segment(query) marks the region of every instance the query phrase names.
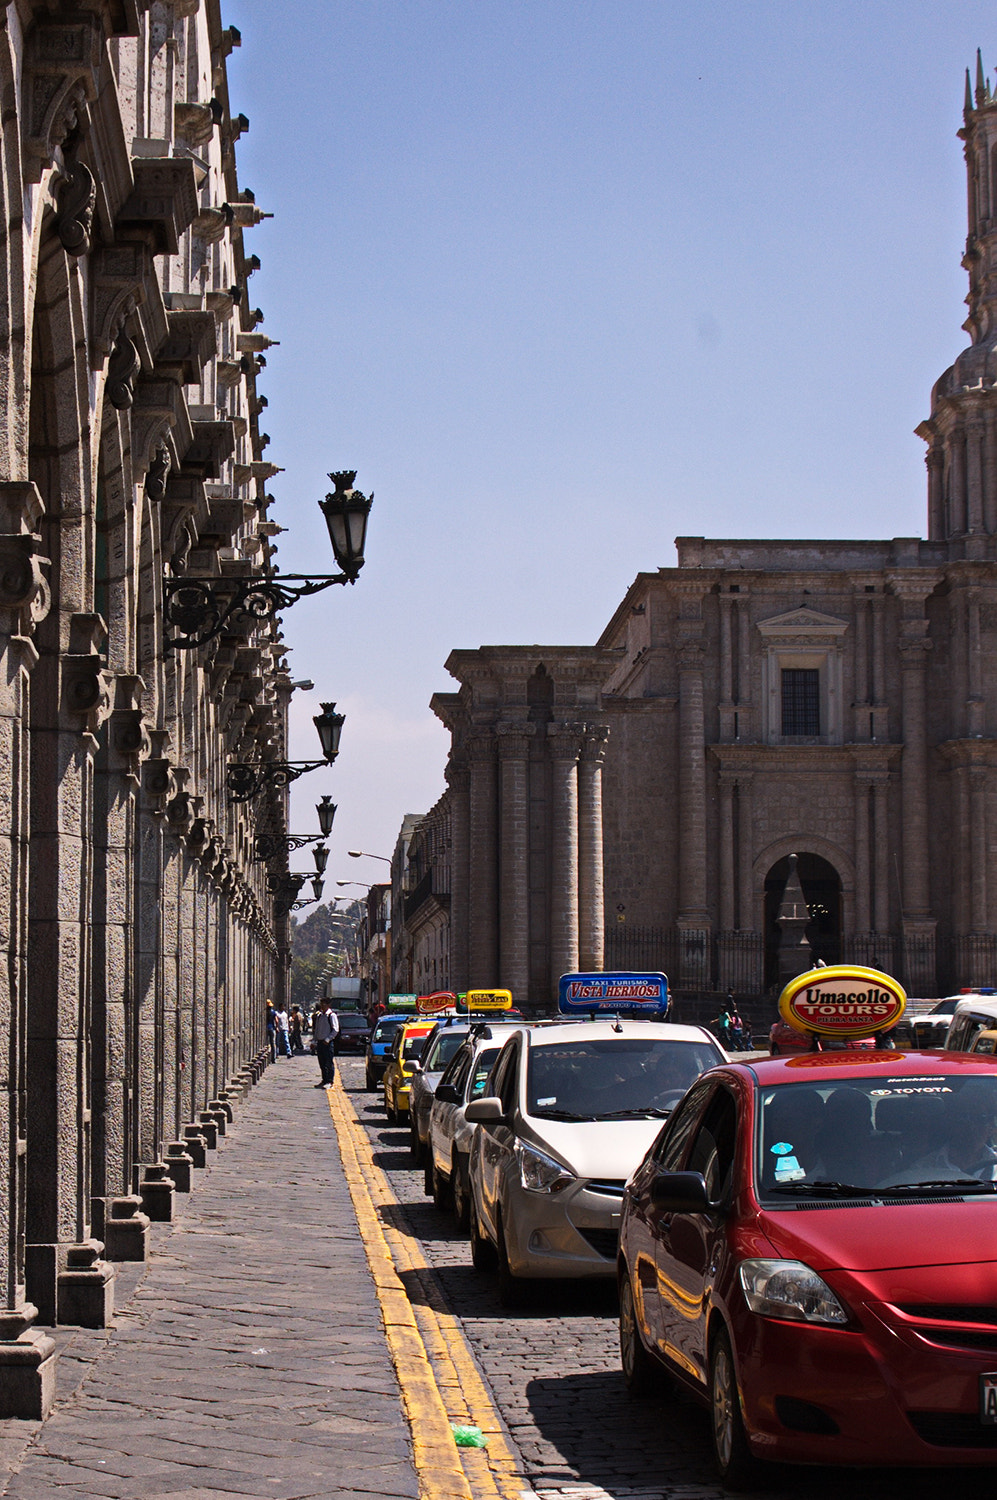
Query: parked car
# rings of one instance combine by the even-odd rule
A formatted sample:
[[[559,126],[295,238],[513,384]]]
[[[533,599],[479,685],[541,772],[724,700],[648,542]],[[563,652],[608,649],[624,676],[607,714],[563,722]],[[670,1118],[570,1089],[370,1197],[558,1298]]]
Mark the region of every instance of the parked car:
[[[395,1035],[402,1024],[413,1018],[409,1015],[394,1013],[380,1016],[370,1034],[366,1052],[365,1080],[367,1092],[375,1092],[382,1081]]]
[[[780,1018],[772,1024],[769,1033],[769,1053],[772,1057],[790,1054],[812,1051],[812,1039],[810,1035],[800,1031]],[[822,1046],[824,1050],[874,1050],[876,1046],[875,1038],[850,1039],[837,1039],[832,1038],[823,1040]]]
[[[410,1148],[413,1164],[417,1166],[423,1164],[428,1144],[430,1111],[437,1086],[448,1064],[469,1033],[471,1024],[464,1018],[454,1016],[438,1021],[429,1035],[421,1057],[414,1066],[410,1092],[409,1112]]]
[[[958,998],[944,1041],[945,1050],[969,1052],[979,1032],[997,1027],[997,991],[988,988],[961,993]]]
[[[948,996],[938,1000],[928,1011],[914,1016],[911,1023],[914,1031],[915,1044],[919,1049],[938,1048],[944,1047],[949,1028],[957,1005],[964,996],[960,994]]]
[[[370,1033],[369,1023],[363,1015],[353,1012],[338,1012],[339,1032],[335,1045],[336,1054],[351,1053],[361,1055],[366,1052]]]
[[[720,1045],[705,1028],[637,1020],[608,1019],[514,1028],[489,1077],[485,1096],[465,1105],[465,1120],[477,1126],[470,1149],[469,1173],[472,1201],[470,1220],[472,1260],[477,1269],[496,1263],[502,1304],[514,1305],[522,1295],[524,1279],[536,1277],[597,1277],[614,1275],[623,1187],[663,1120],[703,1070],[727,1059]]]
[[[619,1264],[621,1362],[630,1391],[647,1392],[661,1367],[709,1406],[716,1465],[727,1488],[763,1486],[757,1459],[818,1465],[991,1465],[997,1460],[997,1261],[992,1254],[997,1191],[997,1061],[991,1057],[878,1050],[860,1055],[837,1052],[730,1064],[707,1073],[685,1096],[634,1174],[624,1195]]]
[[[466,1120],[465,1105],[483,1094],[491,1068],[499,1053],[503,1040],[498,1027],[491,1023],[466,1037],[437,1086],[430,1113],[428,1149],[426,1153],[424,1183],[425,1190],[440,1210],[452,1205],[460,1229],[467,1231],[470,1221],[469,1155],[475,1126]]]
[[[395,1034],[382,1081],[384,1104],[389,1123],[407,1125],[413,1065],[418,1062],[435,1023],[432,1019],[406,1020]]]

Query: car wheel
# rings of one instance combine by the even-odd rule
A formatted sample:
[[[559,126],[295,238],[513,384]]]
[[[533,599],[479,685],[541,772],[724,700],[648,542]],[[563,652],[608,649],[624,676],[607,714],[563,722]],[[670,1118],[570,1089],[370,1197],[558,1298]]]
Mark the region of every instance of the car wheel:
[[[496,1257],[499,1301],[502,1307],[510,1310],[521,1308],[528,1299],[530,1289],[528,1283],[522,1278],[514,1274],[509,1263],[503,1224],[499,1218]]]
[[[469,1228],[471,1260],[475,1270],[482,1273],[495,1269],[496,1259],[494,1247],[481,1228],[472,1193]]]
[[[410,1154],[413,1165],[417,1167],[423,1163],[425,1149],[421,1141],[414,1118],[410,1118]]]
[[[453,1209],[459,1230],[466,1233],[469,1229],[471,1216],[471,1206],[469,1185],[466,1180],[466,1175],[460,1164],[459,1155],[455,1149],[453,1154],[450,1181]]]
[[[369,1093],[372,1092],[376,1092],[377,1084],[368,1068],[365,1075],[365,1091]]]
[[[623,1267],[619,1280],[619,1337],[622,1372],[627,1389],[631,1396],[638,1397],[650,1395],[660,1388],[660,1371],[645,1348],[640,1335],[635,1301],[629,1272]]]
[[[431,1149],[426,1156],[424,1164],[424,1192],[426,1196],[432,1196],[433,1190],[433,1159]]]
[[[389,1097],[386,1091],[384,1097],[384,1105],[387,1118],[389,1124],[394,1125],[398,1123],[398,1116],[394,1108],[389,1102]]]
[[[724,1486],[732,1490],[752,1489],[760,1483],[763,1471],[762,1465],[751,1454],[743,1422],[734,1361],[729,1336],[722,1327],[713,1339],[710,1352],[711,1437],[717,1471]]]
[[[446,1211],[449,1205],[450,1197],[450,1184],[443,1176],[434,1160],[431,1170],[432,1184],[432,1195],[434,1206],[441,1211]]]

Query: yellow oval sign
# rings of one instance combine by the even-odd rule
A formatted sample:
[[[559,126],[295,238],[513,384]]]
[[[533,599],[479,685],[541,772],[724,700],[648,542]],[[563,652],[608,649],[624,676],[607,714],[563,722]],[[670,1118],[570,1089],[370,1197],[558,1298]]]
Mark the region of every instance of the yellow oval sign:
[[[811,970],[791,980],[783,990],[778,1003],[780,1015],[790,1025],[799,1031],[843,1039],[868,1037],[891,1028],[902,1016],[906,1003],[906,993],[898,981],[883,972],[855,965],[841,964]]]

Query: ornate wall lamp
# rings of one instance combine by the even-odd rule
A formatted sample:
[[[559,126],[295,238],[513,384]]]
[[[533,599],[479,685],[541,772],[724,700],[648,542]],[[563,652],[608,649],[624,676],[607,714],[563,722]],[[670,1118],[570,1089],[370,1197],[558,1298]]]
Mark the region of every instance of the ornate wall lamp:
[[[275,908],[284,913],[297,910],[320,901],[322,896],[324,883],[318,874],[309,880],[314,894],[311,900],[299,900],[299,893],[309,877],[306,873],[291,872],[285,874],[269,877],[267,884],[268,891],[274,898]]]
[[[339,752],[339,743],[345,716],[335,711],[335,703],[321,705],[323,712],[312,719],[319,733],[324,759],[309,762],[267,761],[256,763],[232,762],[226,770],[226,790],[230,804],[248,801],[265,789],[281,790],[308,772],[332,764]]]
[[[316,806],[321,831],[318,835],[307,836],[259,834],[255,838],[253,859],[259,862],[268,862],[283,854],[287,854],[313,844],[318,844],[330,833],[337,805],[332,804],[329,796],[324,796]],[[319,874],[324,871],[328,857],[328,851],[323,845],[321,865],[319,861],[320,850],[316,848],[314,857]]]
[[[198,578],[186,576],[163,578],[164,650],[192,650],[204,645],[244,618],[257,625],[304,598],[322,591],[334,584],[354,583],[364,563],[367,522],[373,498],[353,488],[356,471],[338,471],[329,475],[336,489],[319,503],[326,520],[335,559],[341,571],[334,575],[282,575],[275,573],[249,578]]]

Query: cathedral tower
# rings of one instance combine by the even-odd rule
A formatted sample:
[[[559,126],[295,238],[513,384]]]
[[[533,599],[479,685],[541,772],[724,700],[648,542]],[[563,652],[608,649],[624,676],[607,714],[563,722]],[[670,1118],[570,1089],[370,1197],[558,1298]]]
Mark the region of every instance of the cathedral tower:
[[[969,274],[968,313],[964,326],[972,342],[937,382],[932,392],[931,415],[916,431],[927,443],[929,540],[949,542],[951,557],[993,558],[997,539],[997,96],[985,78],[981,56],[977,53],[975,90],[967,69],[963,127],[958,134],[965,144],[968,192],[968,232],[963,264]]]

